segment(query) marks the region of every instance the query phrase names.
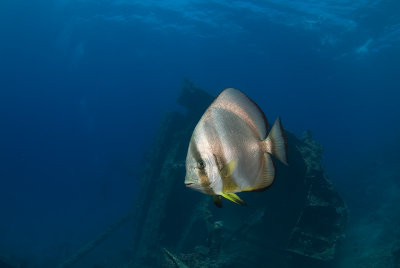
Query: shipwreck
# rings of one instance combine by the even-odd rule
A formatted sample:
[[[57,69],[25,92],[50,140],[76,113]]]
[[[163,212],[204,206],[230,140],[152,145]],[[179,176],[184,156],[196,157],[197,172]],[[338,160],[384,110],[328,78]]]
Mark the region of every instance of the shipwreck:
[[[116,267],[120,268],[137,267],[145,268],[156,267],[200,268],[271,267],[289,268],[300,267],[334,267],[344,237],[347,218],[347,208],[325,172],[321,163],[323,147],[314,140],[310,131],[306,131],[300,139],[286,130],[289,144],[289,167],[276,161],[278,173],[274,183],[267,191],[260,193],[241,192],[240,196],[247,202],[248,206],[240,206],[231,202],[225,202],[222,209],[215,206],[209,196],[187,189],[184,184],[186,155],[189,141],[194,128],[202,114],[215,97],[209,94],[186,79],[177,102],[185,108],[186,112],[170,112],[165,115],[152,146],[145,159],[141,180],[141,189],[133,210],[59,265],[59,268],[74,267],[87,267],[88,263],[97,263],[94,267]],[[123,236],[130,241],[125,260],[102,265],[96,250],[110,238],[122,226],[128,231]]]
[[[347,217],[347,208],[325,172],[321,163],[323,148],[313,138],[309,130],[299,139],[288,131],[290,165],[287,167],[277,162],[278,174],[272,187],[263,193],[240,193],[248,203],[248,207],[239,206],[225,201],[223,210],[215,207],[209,196],[186,189],[183,182],[185,175],[185,160],[188,144],[193,130],[197,122],[214,97],[197,87],[186,79],[177,102],[186,108],[186,113],[170,112],[164,118],[153,145],[146,159],[142,178],[141,195],[138,200],[134,226],[133,249],[134,254],[131,267],[281,267],[297,267],[301,264],[310,267],[327,267],[334,262],[344,236]]]

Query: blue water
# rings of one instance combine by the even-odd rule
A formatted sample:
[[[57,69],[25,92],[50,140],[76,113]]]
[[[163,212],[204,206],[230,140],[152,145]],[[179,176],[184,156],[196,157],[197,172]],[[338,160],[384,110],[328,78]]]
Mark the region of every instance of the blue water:
[[[225,87],[237,87],[257,102],[271,122],[280,114],[285,128],[299,136],[308,128],[324,147],[324,165],[336,187],[347,203],[351,212],[359,218],[379,210],[377,229],[391,226],[393,218],[380,209],[390,207],[391,213],[399,212],[397,193],[392,189],[399,189],[400,129],[400,1],[356,1],[337,0],[323,1],[236,1],[214,0],[210,1],[168,0],[164,1],[20,0],[1,0],[0,8],[0,255],[16,262],[24,262],[29,267],[49,267],[72,254],[109,225],[127,213],[139,191],[138,184],[144,154],[151,144],[164,112],[179,108],[175,102],[185,77],[216,96]],[[372,201],[375,205],[368,209]]]

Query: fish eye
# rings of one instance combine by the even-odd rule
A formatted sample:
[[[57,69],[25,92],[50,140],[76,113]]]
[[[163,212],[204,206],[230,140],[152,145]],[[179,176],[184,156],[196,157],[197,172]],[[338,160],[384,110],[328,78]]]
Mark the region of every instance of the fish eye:
[[[197,163],[197,168],[200,168],[198,169],[203,170],[205,168],[205,164],[203,160],[199,160]]]

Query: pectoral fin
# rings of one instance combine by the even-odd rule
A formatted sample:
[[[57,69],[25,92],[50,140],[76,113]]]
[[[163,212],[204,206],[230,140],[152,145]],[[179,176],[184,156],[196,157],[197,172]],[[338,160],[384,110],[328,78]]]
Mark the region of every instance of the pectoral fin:
[[[222,208],[222,199],[220,195],[214,195],[212,196],[214,204],[219,208]]]
[[[226,178],[230,177],[236,167],[237,162],[236,160],[232,160],[225,166],[220,170],[220,174],[222,178]]]
[[[246,206],[248,205],[238,196],[234,193],[223,193],[222,196],[227,199],[235,203],[240,204]]]

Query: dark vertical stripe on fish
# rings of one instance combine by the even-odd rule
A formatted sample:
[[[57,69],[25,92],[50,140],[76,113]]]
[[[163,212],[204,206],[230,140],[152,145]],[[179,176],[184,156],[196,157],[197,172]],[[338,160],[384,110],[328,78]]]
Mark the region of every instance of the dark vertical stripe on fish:
[[[193,157],[198,160],[201,159],[201,156],[197,146],[197,143],[195,142],[191,142],[190,146],[190,150]]]
[[[228,162],[226,157],[225,152],[221,138],[225,133],[221,133],[226,129],[221,126],[221,122],[220,118],[215,118],[223,112],[230,113],[230,112],[223,109],[213,109],[212,117],[210,115],[210,129],[212,129],[214,133],[208,137],[213,137],[213,139],[207,141],[213,145],[214,160],[216,165],[218,166],[218,170],[220,171],[227,166]],[[238,186],[232,173],[230,176],[222,178],[221,174],[219,174],[221,180],[222,186],[222,191],[223,193],[232,189],[237,189]]]

